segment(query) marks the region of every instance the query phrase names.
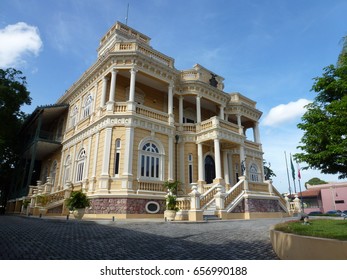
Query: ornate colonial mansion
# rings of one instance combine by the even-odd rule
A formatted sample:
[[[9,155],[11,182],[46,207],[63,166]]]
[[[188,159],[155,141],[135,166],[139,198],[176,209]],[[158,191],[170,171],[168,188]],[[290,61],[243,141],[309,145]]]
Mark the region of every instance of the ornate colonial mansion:
[[[7,212],[22,212],[27,200],[27,213],[38,215],[38,196],[43,193],[48,198],[44,206],[47,215],[65,215],[69,212],[64,202],[72,190],[80,190],[86,194],[91,202],[84,217],[125,219],[132,218],[164,218],[166,190],[164,182],[180,181],[177,197],[178,210],[176,220],[202,220],[207,215],[214,215],[222,219],[240,219],[280,217],[288,214],[286,202],[273,186],[271,180],[265,180],[262,149],[259,130],[259,120],[262,114],[256,107],[256,102],[239,93],[224,93],[224,78],[198,64],[187,70],[177,70],[174,65],[174,59],[152,48],[149,37],[117,21],[100,41],[96,62],[52,105],[38,107],[25,122],[20,136],[23,140],[23,155],[15,177],[7,207]]]

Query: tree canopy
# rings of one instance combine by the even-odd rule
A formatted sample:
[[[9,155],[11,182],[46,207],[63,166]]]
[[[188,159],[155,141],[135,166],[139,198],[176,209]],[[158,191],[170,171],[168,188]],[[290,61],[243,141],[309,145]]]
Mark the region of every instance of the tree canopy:
[[[319,179],[321,178],[313,177],[315,178],[312,178],[308,181],[305,183],[305,187],[307,188],[307,184],[310,185],[316,185],[327,184],[327,182],[323,180]]]
[[[298,161],[307,163],[306,169],[311,168],[320,170],[323,174],[338,174],[338,179],[347,178],[347,53],[342,53],[339,58],[338,66],[331,65],[324,68],[324,72],[322,77],[316,77],[312,88],[317,94],[313,102],[306,106],[307,110],[302,118],[302,122],[298,124],[298,128],[305,132],[298,147],[304,152],[295,154],[294,158]]]
[[[0,199],[3,200],[10,185],[11,174],[18,156],[20,142],[17,138],[17,134],[26,115],[21,110],[21,106],[25,104],[29,105],[31,102],[30,94],[26,87],[26,79],[21,72],[12,68],[5,69],[0,69],[0,189],[1,195]]]

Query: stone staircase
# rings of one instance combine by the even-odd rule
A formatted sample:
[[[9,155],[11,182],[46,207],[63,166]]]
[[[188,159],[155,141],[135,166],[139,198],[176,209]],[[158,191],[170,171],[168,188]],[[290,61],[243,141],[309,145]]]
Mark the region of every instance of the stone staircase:
[[[216,204],[214,200],[207,206],[208,207],[204,210],[203,215],[203,219],[206,220],[220,220],[220,218],[215,214],[216,208]]]

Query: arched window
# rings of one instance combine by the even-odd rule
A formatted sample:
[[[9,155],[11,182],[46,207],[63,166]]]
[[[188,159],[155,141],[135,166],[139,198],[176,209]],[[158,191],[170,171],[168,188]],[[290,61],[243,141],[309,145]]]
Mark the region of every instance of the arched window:
[[[93,102],[92,94],[88,94],[85,99],[84,102],[83,114],[83,118],[85,118],[89,116],[91,114],[92,110],[92,100]]]
[[[54,186],[55,182],[56,175],[57,165],[57,161],[55,160],[52,165],[51,167],[50,174],[52,186]]]
[[[71,163],[71,157],[72,156],[68,155],[65,160],[64,167],[63,183],[64,185],[68,182],[70,181],[70,177]]]
[[[72,127],[76,126],[78,119],[77,120],[78,114],[78,108],[76,104],[72,110],[70,118],[70,126]]]
[[[115,161],[115,176],[119,176],[120,157],[121,145],[121,140],[119,139],[116,140],[116,144]]]
[[[250,174],[250,181],[257,182],[259,181],[258,170],[258,168],[256,164],[252,163],[250,166],[249,172]]]
[[[140,177],[145,179],[154,180],[162,180],[163,176],[162,175],[162,154],[156,143],[152,142],[153,141],[148,141],[143,144],[141,148],[139,157],[140,163]]]
[[[77,158],[76,167],[76,182],[81,182],[83,179],[85,164],[86,157],[86,153],[84,149],[82,149],[79,153]]]

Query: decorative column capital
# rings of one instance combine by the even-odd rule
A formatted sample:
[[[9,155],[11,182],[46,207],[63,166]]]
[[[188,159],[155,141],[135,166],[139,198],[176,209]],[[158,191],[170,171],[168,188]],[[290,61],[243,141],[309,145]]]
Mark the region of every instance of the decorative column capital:
[[[132,74],[136,74],[138,71],[137,67],[133,67],[131,68],[130,68],[129,72]]]

